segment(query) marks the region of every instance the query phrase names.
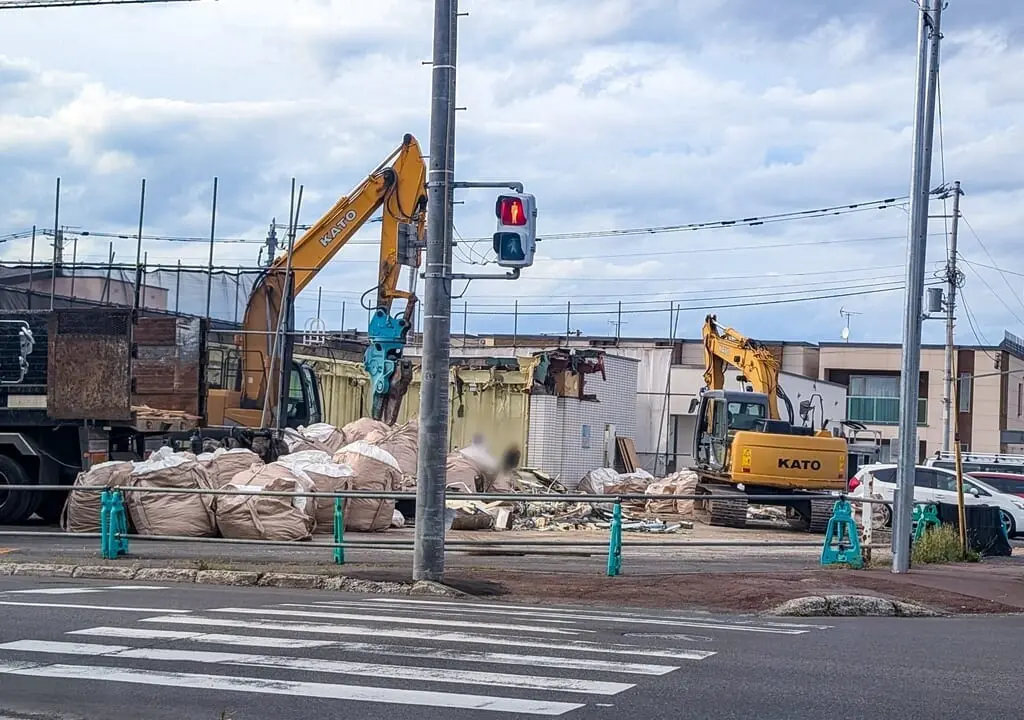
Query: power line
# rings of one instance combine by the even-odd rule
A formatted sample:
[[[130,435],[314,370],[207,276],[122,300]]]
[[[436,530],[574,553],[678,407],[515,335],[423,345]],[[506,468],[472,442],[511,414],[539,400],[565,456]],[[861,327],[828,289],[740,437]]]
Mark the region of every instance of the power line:
[[[1024,310],[1024,303],[1010,284],[1003,269],[998,267],[998,265],[986,246],[969,221],[961,214],[960,219],[964,222],[977,242],[1000,275],[1012,295]]]
[[[198,0],[0,0],[0,10],[9,9],[22,9],[52,7],[70,7],[136,4],[183,2],[193,2]]]
[[[842,215],[874,209],[888,209],[894,207],[901,201],[906,200],[909,196],[903,196],[867,202],[855,203],[808,210],[772,214],[709,222],[653,226],[578,232],[544,234],[542,240],[569,240],[624,236],[647,235],[761,225],[820,217]],[[492,242],[492,237],[478,237],[464,240],[463,242]]]
[[[686,306],[676,306],[677,311],[700,311],[731,308],[756,307],[764,307],[805,302],[810,302],[848,297],[866,296],[903,290],[903,284],[895,285],[891,287],[852,290],[848,292],[838,293],[834,292],[805,297],[783,298],[765,301],[721,303]],[[571,312],[573,316],[604,316],[617,313],[614,309],[597,311],[583,310]],[[467,315],[498,316],[513,316],[518,313],[511,311],[477,311],[469,310]],[[641,314],[664,313],[667,308],[645,308],[632,310],[623,310],[622,314],[636,315]],[[543,311],[519,312],[518,316],[565,316],[565,312]],[[940,283],[925,283],[930,285]]]
[[[1024,321],[1005,301],[1000,294],[996,293],[994,289],[971,262],[963,258],[961,258],[965,264],[967,264],[990,292],[1007,310],[1021,325],[1024,325]]]

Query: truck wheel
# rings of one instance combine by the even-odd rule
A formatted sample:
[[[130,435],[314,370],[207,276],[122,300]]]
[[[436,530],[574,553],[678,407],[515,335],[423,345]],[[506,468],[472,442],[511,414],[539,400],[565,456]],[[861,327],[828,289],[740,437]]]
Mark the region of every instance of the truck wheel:
[[[14,524],[22,522],[30,516],[38,503],[38,493],[22,491],[7,491],[2,488],[6,485],[22,485],[35,484],[18,462],[4,455],[0,455],[0,524]]]

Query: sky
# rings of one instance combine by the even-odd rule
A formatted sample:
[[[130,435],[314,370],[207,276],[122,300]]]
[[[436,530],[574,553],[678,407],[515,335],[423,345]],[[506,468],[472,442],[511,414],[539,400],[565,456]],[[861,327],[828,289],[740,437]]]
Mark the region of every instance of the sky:
[[[453,303],[453,332],[586,333],[629,336],[698,337],[706,313],[754,338],[837,342],[849,315],[851,341],[900,341],[902,328],[913,123],[917,11],[911,0],[862,0],[856,3],[744,0],[461,0],[455,167],[458,180],[520,180],[537,199],[539,244],[535,264],[517,281],[473,281]],[[141,179],[146,178],[144,249],[149,265],[204,264],[209,251],[206,242],[167,242],[150,237],[204,238],[210,234],[213,177],[218,177],[215,265],[253,266],[272,218],[287,223],[292,177],[304,188],[299,223],[312,223],[375,168],[410,132],[428,146],[433,4],[428,0],[205,0],[184,3],[0,11],[0,240],[0,260],[29,260],[31,227],[53,228],[56,178],[61,177],[60,223],[79,233],[76,258],[97,263],[107,257],[109,237],[137,233]],[[960,344],[999,343],[1005,330],[1024,336],[1024,255],[1017,251],[1024,210],[1024,61],[1024,6],[999,0],[950,0],[942,16],[941,98],[931,185],[960,180],[964,191],[959,246],[964,277],[956,332]],[[375,224],[369,223],[296,300],[300,328],[318,313],[327,329],[366,327],[360,297],[376,284]],[[493,190],[459,190],[455,219],[457,272],[492,272]],[[763,217],[867,202],[845,213],[743,227],[601,236],[606,231]],[[933,283],[945,260],[951,204],[932,201],[927,278]],[[116,261],[135,261],[134,239],[113,240]],[[942,342],[944,323],[926,320],[924,341]],[[50,253],[45,237],[37,242],[37,258]]]

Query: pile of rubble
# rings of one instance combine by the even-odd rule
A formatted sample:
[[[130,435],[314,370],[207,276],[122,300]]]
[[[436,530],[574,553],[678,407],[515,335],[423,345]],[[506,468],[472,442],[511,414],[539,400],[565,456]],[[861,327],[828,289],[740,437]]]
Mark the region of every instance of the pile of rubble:
[[[375,492],[416,491],[419,431],[415,420],[395,427],[364,417],[340,428],[324,423],[285,431],[286,454],[266,465],[252,450],[219,448],[198,455],[162,448],[142,462],[114,461],[100,464],[79,475],[75,485],[88,487],[229,489],[245,495],[125,492],[126,509],[132,532],[147,535],[279,540],[307,540],[316,532],[331,533],[334,525],[334,499],[272,496],[263,491],[317,492],[360,491]],[[607,528],[612,515],[612,502],[525,502],[512,498],[490,501],[473,496],[532,494],[568,495],[565,485],[537,470],[513,467],[515,461],[500,463],[479,443],[448,454],[446,517],[451,530],[578,530]],[[644,499],[623,502],[623,530],[670,532],[692,527],[693,502],[662,499],[658,496],[693,493],[698,478],[688,469],[659,480],[642,470],[624,475],[606,467],[588,472],[575,491],[583,495],[640,494]],[[394,499],[345,498],[342,506],[345,531],[380,532],[409,525]],[[60,521],[66,532],[99,532],[100,498],[99,492],[71,492]]]
[[[627,500],[622,503],[623,530],[661,533],[692,529],[693,501],[657,498],[664,495],[693,494],[698,478],[692,471],[684,470],[659,480],[642,469],[632,473],[620,473],[610,468],[599,468],[588,473],[577,486],[576,493],[583,495],[644,495],[645,499]],[[515,524],[516,529],[531,529],[560,531],[608,529],[613,513],[613,503],[587,502],[555,502],[548,504],[528,504]]]

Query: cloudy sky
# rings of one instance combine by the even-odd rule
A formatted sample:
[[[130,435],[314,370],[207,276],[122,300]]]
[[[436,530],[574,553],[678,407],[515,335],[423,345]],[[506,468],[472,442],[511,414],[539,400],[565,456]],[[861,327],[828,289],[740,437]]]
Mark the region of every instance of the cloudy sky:
[[[463,0],[460,27],[456,169],[459,180],[521,179],[538,198],[541,251],[520,282],[475,282],[455,305],[454,330],[461,333],[465,301],[469,332],[512,331],[514,297],[519,299],[518,331],[559,333],[569,329],[612,334],[621,300],[623,335],[668,335],[672,301],[681,307],[676,332],[693,338],[710,306],[724,323],[763,339],[837,340],[844,323],[839,310],[852,310],[852,340],[899,341],[908,218],[905,204],[751,227],[602,237],[600,231],[741,219],[907,196],[909,188],[915,67],[916,7],[910,0],[862,0],[856,3],[746,0]],[[410,132],[428,145],[432,3],[428,0],[221,0],[213,2],[0,11],[0,237],[53,225],[54,181],[62,177],[61,224],[83,231],[78,258],[103,260],[110,235],[136,232],[140,180],[147,178],[146,235],[181,238],[209,235],[212,177],[219,177],[216,264],[253,265],[272,218],[287,221],[291,178],[305,187],[300,222],[311,223],[360,181]],[[1024,8],[999,0],[952,0],[943,15],[941,152],[935,156],[933,184],[960,179],[965,191],[960,246],[965,277],[957,340],[999,342],[1005,329],[1024,336],[1024,264],[1017,233],[1024,215],[1024,93]],[[328,327],[357,326],[364,322],[358,298],[375,283],[374,225],[369,225],[298,300],[301,323],[319,308]],[[494,270],[488,244],[472,241],[493,231],[492,191],[465,191],[455,213],[462,269]],[[205,262],[204,243],[146,240],[149,263]],[[928,277],[946,254],[945,220],[932,219]],[[0,243],[2,260],[29,259],[29,240],[21,237]],[[134,260],[133,240],[113,241],[118,261]],[[925,322],[925,340],[941,340],[942,323]]]

